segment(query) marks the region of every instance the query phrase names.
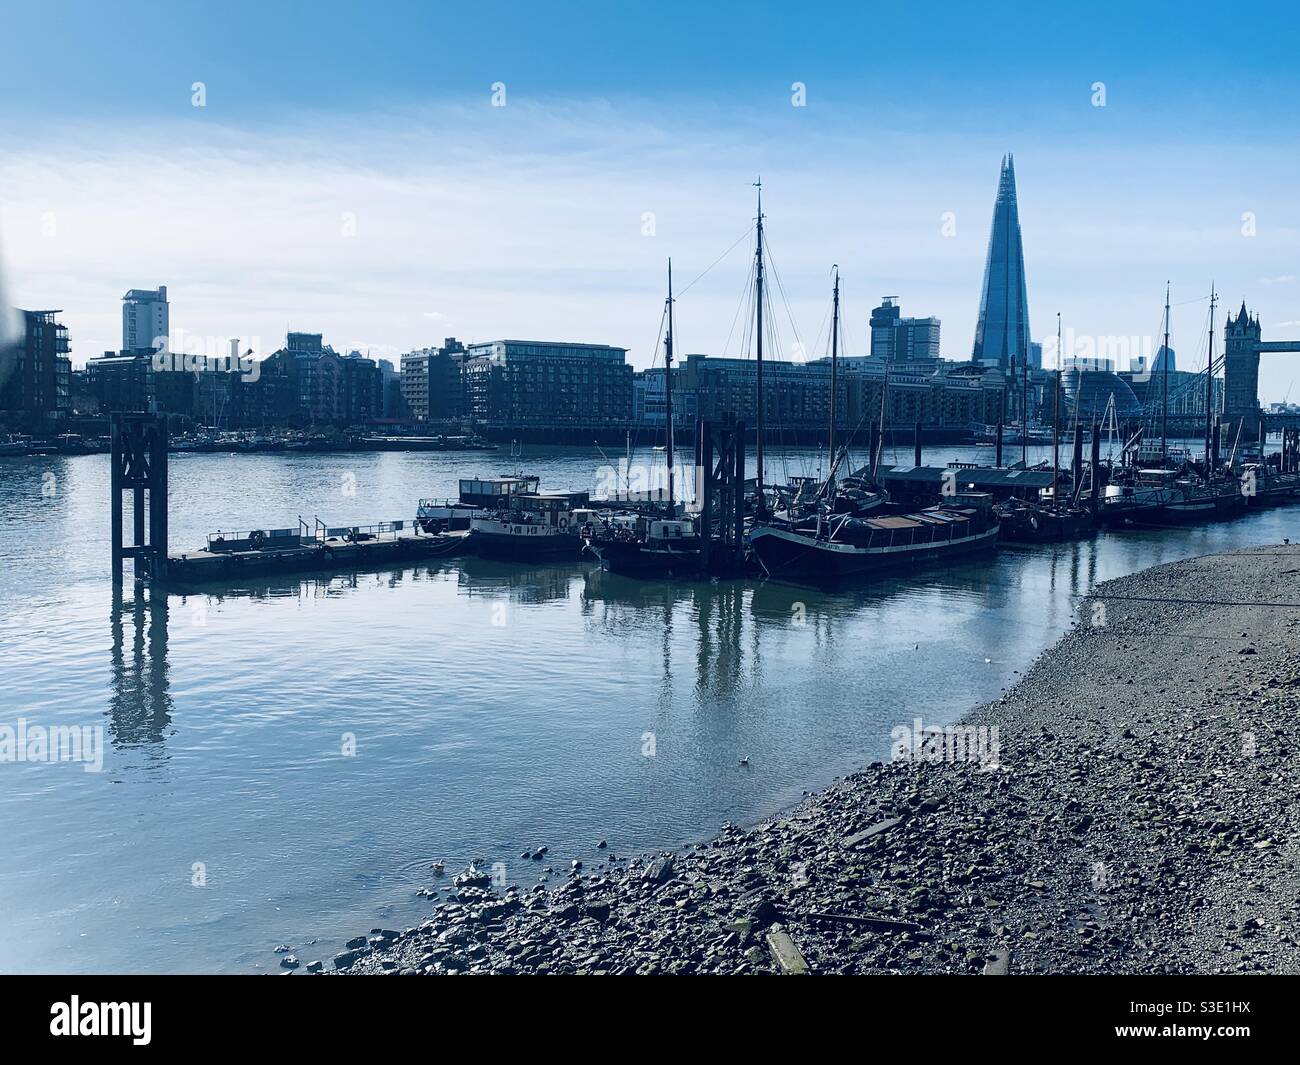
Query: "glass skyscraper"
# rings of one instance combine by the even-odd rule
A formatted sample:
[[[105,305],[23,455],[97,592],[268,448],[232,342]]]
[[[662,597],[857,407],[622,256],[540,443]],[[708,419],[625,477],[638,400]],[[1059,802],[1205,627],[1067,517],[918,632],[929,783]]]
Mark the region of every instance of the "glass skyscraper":
[[[1013,157],[1009,153],[1003,159],[988,248],[981,301],[972,357],[973,361],[1004,369],[1023,368],[1027,360],[1032,367],[1036,360],[1029,325],[1022,239],[1019,222]]]

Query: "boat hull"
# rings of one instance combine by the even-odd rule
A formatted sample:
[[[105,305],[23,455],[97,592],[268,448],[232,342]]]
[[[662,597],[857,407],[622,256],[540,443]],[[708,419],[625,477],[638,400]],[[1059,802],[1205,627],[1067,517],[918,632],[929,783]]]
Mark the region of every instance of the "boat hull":
[[[505,528],[518,531],[501,531],[485,529],[476,521],[471,524],[469,539],[472,549],[482,558],[500,561],[571,561],[580,559],[585,543],[577,533],[549,531],[545,526],[511,525]]]
[[[817,582],[889,572],[994,551],[999,537],[999,525],[993,524],[976,532],[954,539],[933,540],[925,543],[864,548],[821,540],[807,534],[766,526],[754,529],[750,535],[751,548],[768,575],[775,578]]]
[[[1180,527],[1221,520],[1228,520],[1238,516],[1245,510],[1246,498],[1236,491],[1217,494],[1212,497],[1196,497],[1173,500],[1153,509],[1121,516],[1122,523],[1141,528],[1159,528]]]
[[[1003,517],[1000,538],[1003,542],[1022,544],[1036,544],[1053,543],[1082,538],[1090,535],[1096,530],[1093,515],[1085,510],[1061,514],[1043,512],[1026,516]]]
[[[600,559],[604,568],[616,574],[647,578],[663,577],[676,578],[692,578],[700,575],[702,559],[699,538],[660,547],[643,541],[593,540],[589,546]]]

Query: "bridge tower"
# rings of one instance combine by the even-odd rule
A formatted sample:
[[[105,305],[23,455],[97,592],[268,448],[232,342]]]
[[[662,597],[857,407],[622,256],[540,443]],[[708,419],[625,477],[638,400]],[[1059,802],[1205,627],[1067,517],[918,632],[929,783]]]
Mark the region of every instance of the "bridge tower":
[[[1259,357],[1261,342],[1261,327],[1258,317],[1250,317],[1244,301],[1235,319],[1230,313],[1224,327],[1224,417],[1232,422],[1235,435],[1237,423],[1241,425],[1240,438],[1248,442],[1258,438],[1260,416],[1258,394]]]
[[[1241,424],[1240,437],[1241,441],[1253,441],[1258,438],[1262,419],[1258,395],[1259,359],[1261,353],[1300,352],[1300,340],[1284,341],[1262,341],[1260,319],[1249,315],[1244,300],[1236,318],[1230,315],[1224,327],[1224,418],[1232,424],[1229,431],[1237,437],[1236,422]]]

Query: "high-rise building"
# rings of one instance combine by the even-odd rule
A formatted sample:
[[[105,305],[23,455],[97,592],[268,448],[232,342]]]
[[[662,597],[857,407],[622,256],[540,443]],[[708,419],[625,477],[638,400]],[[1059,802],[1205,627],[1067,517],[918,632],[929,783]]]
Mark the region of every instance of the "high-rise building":
[[[401,355],[401,394],[409,417],[418,422],[436,422],[459,418],[463,412],[461,366],[465,356],[465,346],[454,337],[448,337],[441,348],[431,347]]]
[[[62,311],[20,311],[24,328],[16,343],[0,353],[0,410],[22,413],[36,420],[60,417],[67,414],[71,405],[71,363],[68,355],[70,348],[67,328],[54,317]]]
[[[132,289],[123,296],[122,323],[122,350],[130,352],[145,349],[158,349],[159,339],[169,337],[169,307],[166,286],[160,286],[155,290]]]
[[[897,297],[885,296],[880,306],[873,309],[870,320],[871,349],[870,355],[892,361],[896,350],[896,330],[901,317],[901,309],[895,301]]]
[[[940,358],[940,320],[936,318],[905,318],[901,316],[901,307],[895,302],[897,297],[885,296],[880,307],[874,308],[870,319],[871,339],[871,355],[892,362]]]
[[[1013,367],[1022,368],[1034,359],[1029,323],[1022,240],[1018,211],[1013,157],[1009,154],[1003,158],[988,247],[982,294],[972,356],[973,361],[1005,370]]]

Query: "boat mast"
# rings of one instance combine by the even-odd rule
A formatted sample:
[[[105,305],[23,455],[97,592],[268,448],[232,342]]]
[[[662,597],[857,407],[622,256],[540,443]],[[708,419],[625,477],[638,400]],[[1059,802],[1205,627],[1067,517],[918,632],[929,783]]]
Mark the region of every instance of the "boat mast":
[[[1029,392],[1028,353],[1026,350],[1022,355],[1022,395],[1021,412],[1022,434],[1022,464],[1027,467],[1028,425],[1028,414],[1029,410],[1028,401]]]
[[[1204,439],[1206,476],[1208,482],[1212,482],[1214,474],[1211,464],[1211,450],[1213,390],[1214,338],[1214,321],[1217,298],[1212,281],[1207,358],[1207,379],[1205,401],[1205,435]]]
[[[665,394],[666,450],[669,512],[670,516],[675,509],[674,478],[674,425],[672,401],[673,351],[673,306],[671,257],[668,259],[668,294],[666,303],[667,315],[667,331],[665,337]]]
[[[832,325],[830,389],[827,491],[830,490],[834,475],[836,454],[835,446],[837,385],[837,368],[839,332],[840,299],[838,266],[835,266],[835,276],[833,296],[833,318]]]
[[[1057,312],[1058,324],[1057,361],[1058,365],[1055,373],[1053,415],[1053,461],[1052,502],[1053,508],[1057,506],[1058,477],[1059,473],[1059,431],[1060,395],[1062,352],[1061,345],[1061,314]]]
[[[1164,332],[1162,387],[1162,467],[1167,466],[1168,396],[1169,340],[1170,324],[1170,294],[1169,281],[1167,281]]]
[[[763,311],[764,281],[763,240],[763,214],[761,204],[761,178],[754,184],[758,190],[755,291],[756,299],[756,483],[759,508],[763,510],[764,468],[764,401],[763,378]]]
[[[880,462],[882,457],[887,407],[886,403],[889,381],[889,375],[888,362],[885,366],[881,394],[881,407],[879,428],[872,468],[872,483],[878,483],[878,474]]]

